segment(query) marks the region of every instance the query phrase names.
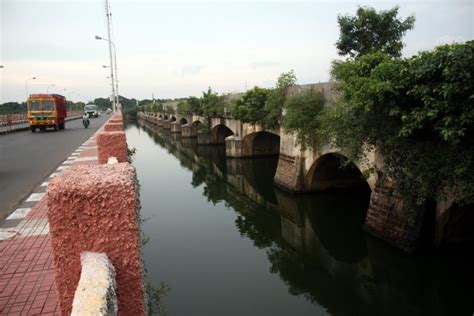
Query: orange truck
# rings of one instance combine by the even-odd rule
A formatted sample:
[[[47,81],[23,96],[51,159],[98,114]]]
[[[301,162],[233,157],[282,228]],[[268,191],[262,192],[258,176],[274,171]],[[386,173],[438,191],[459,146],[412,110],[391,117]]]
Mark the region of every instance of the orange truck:
[[[44,130],[49,127],[52,127],[55,131],[65,129],[65,120],[67,116],[66,99],[64,96],[56,94],[31,94],[27,100],[28,108],[27,116],[32,132],[35,132],[37,128]]]

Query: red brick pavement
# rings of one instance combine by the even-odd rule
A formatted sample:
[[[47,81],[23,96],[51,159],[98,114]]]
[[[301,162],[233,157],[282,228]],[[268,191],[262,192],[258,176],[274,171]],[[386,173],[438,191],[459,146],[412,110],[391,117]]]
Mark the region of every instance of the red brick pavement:
[[[49,234],[43,235],[36,235],[43,225],[47,230],[47,196],[37,203],[21,222],[26,221],[30,227],[22,230],[19,235],[12,238],[0,241],[0,315],[60,315],[59,311],[54,276],[53,261]],[[90,141],[79,155],[79,157],[97,156],[97,148],[90,148],[96,146],[95,141]],[[77,161],[72,164],[98,164],[98,160]]]

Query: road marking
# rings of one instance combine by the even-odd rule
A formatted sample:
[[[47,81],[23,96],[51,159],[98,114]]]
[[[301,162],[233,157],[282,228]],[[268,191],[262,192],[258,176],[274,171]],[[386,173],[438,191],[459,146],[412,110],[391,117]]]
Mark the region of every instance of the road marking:
[[[73,160],[67,160],[62,163],[64,165],[71,164],[75,161]]]
[[[31,210],[31,208],[18,208],[11,214],[7,218],[7,220],[20,219],[25,217]]]
[[[98,160],[98,157],[94,156],[87,156],[83,157],[80,157],[75,160],[75,162],[88,161]]]
[[[51,174],[50,177],[51,178],[53,178],[59,174],[59,172],[55,172]]]
[[[75,152],[70,155],[72,156],[77,156],[80,154]]]
[[[70,168],[70,166],[60,166],[55,170],[60,171],[65,170]]]
[[[22,237],[31,237],[41,235],[47,235],[49,232],[49,225],[47,219],[39,219],[37,220],[24,220],[20,222],[18,226],[11,228],[4,228],[0,229],[0,240],[4,240],[15,236]]]
[[[39,201],[44,197],[46,193],[34,193],[32,194],[31,194],[29,198],[25,201],[27,202],[30,202]]]
[[[41,185],[41,187],[46,187],[49,183],[47,180],[45,183],[44,181]]]

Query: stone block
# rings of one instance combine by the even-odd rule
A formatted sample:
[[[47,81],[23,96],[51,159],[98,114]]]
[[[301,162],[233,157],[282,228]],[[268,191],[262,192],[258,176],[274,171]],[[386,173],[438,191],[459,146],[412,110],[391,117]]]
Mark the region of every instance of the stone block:
[[[89,166],[78,165],[62,172],[49,183],[47,191],[48,199],[48,216],[55,273],[55,280],[58,292],[59,306],[62,315],[67,315],[71,313],[74,294],[78,284],[81,272],[80,254],[84,252],[94,252],[105,253],[115,268],[116,272],[116,278],[119,315],[144,315],[144,299],[143,274],[140,247],[140,236],[138,206],[138,186],[134,167],[127,163]]]
[[[124,130],[124,126],[123,123],[113,123],[109,122],[104,125],[104,131],[108,132],[117,131],[122,131]]]
[[[116,131],[114,132],[102,132],[98,133],[96,139],[98,150],[98,156],[100,164],[107,164],[109,157],[116,157],[119,162],[128,162],[126,137],[124,131]]]

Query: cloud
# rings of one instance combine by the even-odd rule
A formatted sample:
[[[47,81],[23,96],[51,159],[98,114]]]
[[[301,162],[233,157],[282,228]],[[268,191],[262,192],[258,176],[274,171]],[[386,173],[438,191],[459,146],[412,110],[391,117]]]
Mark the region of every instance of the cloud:
[[[280,64],[276,62],[268,61],[263,61],[259,62],[254,62],[248,65],[253,69],[253,70],[271,68],[279,66]]]

